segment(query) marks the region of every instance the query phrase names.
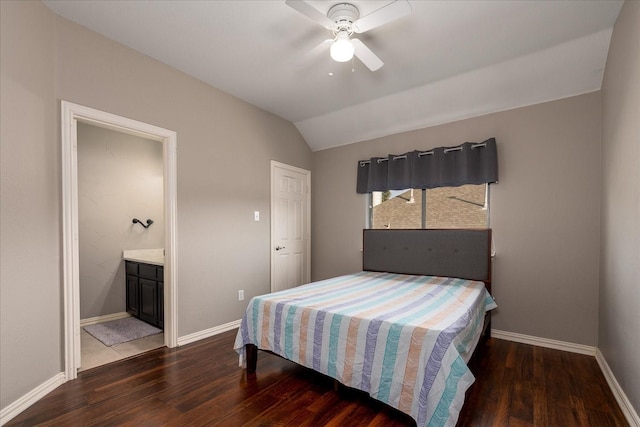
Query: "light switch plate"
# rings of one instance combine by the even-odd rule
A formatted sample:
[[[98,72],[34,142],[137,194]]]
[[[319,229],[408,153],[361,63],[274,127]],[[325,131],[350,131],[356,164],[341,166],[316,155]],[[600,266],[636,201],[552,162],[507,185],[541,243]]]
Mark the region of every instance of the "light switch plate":
[[[260,212],[258,211],[254,211],[254,221],[258,222],[260,219]]]

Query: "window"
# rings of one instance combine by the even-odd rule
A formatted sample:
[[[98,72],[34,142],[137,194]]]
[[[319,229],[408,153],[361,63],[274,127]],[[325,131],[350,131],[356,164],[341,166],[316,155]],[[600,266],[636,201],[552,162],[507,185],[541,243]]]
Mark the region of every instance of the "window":
[[[411,189],[370,193],[369,214],[369,228],[380,229],[388,228],[395,229],[442,228],[485,228],[489,227],[488,193],[489,189],[488,183],[478,185],[465,185],[457,187],[443,187],[423,190],[419,189]]]

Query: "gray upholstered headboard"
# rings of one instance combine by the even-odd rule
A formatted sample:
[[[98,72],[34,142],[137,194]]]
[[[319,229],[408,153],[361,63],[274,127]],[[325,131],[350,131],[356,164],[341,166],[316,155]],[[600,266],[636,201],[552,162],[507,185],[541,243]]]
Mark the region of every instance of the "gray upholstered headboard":
[[[483,281],[489,286],[491,281],[491,229],[442,229],[392,230],[364,229],[363,234],[363,270],[423,275],[454,277]]]

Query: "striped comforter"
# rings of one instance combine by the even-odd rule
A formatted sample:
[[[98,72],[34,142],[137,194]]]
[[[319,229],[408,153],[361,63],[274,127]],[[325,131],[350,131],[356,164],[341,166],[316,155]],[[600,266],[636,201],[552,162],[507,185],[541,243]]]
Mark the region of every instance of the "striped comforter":
[[[497,306],[481,282],[452,278],[365,272],[342,276],[254,298],[250,301],[236,338],[234,348],[243,356],[244,345],[250,343],[334,378],[348,386],[368,392],[373,397],[412,416],[419,426],[454,426],[464,400],[465,392],[475,379],[466,364],[479,339],[485,312]]]

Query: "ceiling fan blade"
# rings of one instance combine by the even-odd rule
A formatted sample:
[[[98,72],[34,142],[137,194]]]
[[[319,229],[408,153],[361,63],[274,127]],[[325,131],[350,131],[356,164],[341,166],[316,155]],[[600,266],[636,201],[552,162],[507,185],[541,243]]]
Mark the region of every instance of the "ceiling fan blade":
[[[307,17],[313,21],[323,26],[328,29],[332,29],[335,25],[335,23],[325,15],[316,9],[305,1],[299,0],[286,0],[285,3],[286,4]]]
[[[376,27],[381,26],[411,13],[411,6],[407,0],[397,0],[357,20],[353,24],[353,30],[357,33],[363,33]]]
[[[355,56],[368,67],[371,71],[375,71],[379,69],[384,65],[383,61],[379,58],[363,43],[358,39],[350,39],[355,49]]]
[[[320,54],[328,49],[334,40],[332,39],[327,39],[317,45],[295,60],[295,64],[300,66],[305,64],[309,62]]]

